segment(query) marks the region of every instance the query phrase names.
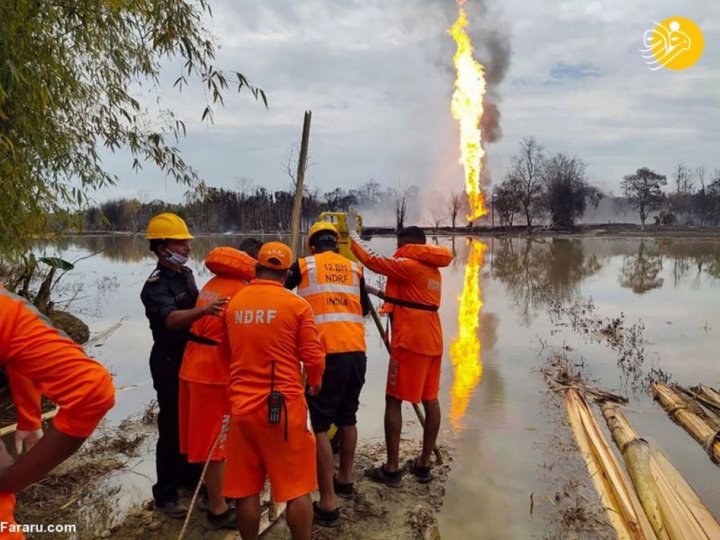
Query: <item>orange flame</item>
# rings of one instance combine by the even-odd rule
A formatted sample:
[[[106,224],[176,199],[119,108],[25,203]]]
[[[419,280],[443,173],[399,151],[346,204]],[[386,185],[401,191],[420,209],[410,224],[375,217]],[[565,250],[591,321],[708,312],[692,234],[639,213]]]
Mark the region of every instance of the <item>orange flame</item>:
[[[482,146],[482,137],[480,123],[483,113],[483,98],[486,92],[486,85],[483,66],[473,58],[473,49],[471,41],[465,30],[468,23],[464,9],[460,8],[458,18],[449,31],[457,45],[457,51],[453,58],[456,71],[456,77],[451,104],[452,115],[459,122],[461,155],[459,161],[464,167],[466,190],[470,205],[470,213],[467,217],[470,222],[488,213],[484,205],[484,195],[480,186],[480,173],[485,152]],[[464,5],[464,0],[458,3]]]
[[[479,280],[487,245],[481,241],[473,240],[470,245],[469,257],[465,271],[463,291],[459,297],[458,320],[458,332],[450,347],[450,353],[454,371],[454,380],[451,392],[451,421],[456,430],[461,429],[460,421],[465,414],[471,395],[480,381],[482,373],[481,344],[478,332],[480,325],[479,318],[483,305]]]

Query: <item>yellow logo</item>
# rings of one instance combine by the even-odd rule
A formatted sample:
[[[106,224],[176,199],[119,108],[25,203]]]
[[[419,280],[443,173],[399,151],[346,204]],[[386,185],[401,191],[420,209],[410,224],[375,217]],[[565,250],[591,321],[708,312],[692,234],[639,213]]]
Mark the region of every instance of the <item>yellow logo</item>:
[[[704,48],[704,39],[701,29],[691,20],[684,17],[671,17],[660,23],[655,22],[656,26],[646,31],[643,38],[643,44],[644,48],[640,50],[646,63],[651,70],[658,70],[664,67],[673,70],[682,70],[691,67],[701,58]]]

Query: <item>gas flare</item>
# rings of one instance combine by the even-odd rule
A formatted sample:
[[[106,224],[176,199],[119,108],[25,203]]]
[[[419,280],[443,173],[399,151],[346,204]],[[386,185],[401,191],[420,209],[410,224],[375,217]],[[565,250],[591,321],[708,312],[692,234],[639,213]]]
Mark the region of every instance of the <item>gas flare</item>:
[[[485,152],[482,146],[482,137],[480,123],[483,113],[483,99],[486,92],[486,84],[483,66],[473,58],[473,49],[471,41],[465,30],[468,23],[464,9],[460,7],[458,18],[449,31],[457,45],[457,51],[453,58],[456,74],[451,104],[452,115],[458,121],[460,128],[460,146],[461,151],[460,162],[464,167],[466,190],[470,205],[470,213],[467,217],[470,222],[488,213],[484,203],[484,196],[480,184],[480,173]],[[458,4],[462,6],[466,1],[462,0]]]
[[[460,421],[464,415],[473,391],[480,381],[482,373],[481,344],[478,332],[480,325],[480,314],[483,304],[479,280],[487,245],[481,241],[473,240],[470,245],[469,255],[465,273],[463,291],[459,297],[458,320],[458,332],[449,349],[454,370],[454,380],[451,393],[451,421],[455,429],[461,429]]]

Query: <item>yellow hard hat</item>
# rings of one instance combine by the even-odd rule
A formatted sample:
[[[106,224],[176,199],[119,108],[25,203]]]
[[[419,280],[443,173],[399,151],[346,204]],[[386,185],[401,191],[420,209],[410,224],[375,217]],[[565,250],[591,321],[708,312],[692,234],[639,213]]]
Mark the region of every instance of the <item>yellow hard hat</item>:
[[[309,249],[312,237],[319,233],[324,232],[330,232],[334,234],[337,240],[339,240],[340,236],[335,226],[330,223],[323,221],[318,221],[312,225],[308,232],[307,239],[307,245]]]
[[[164,239],[173,240],[186,240],[193,239],[184,220],[173,213],[161,213],[150,220],[147,228],[146,239],[151,240],[160,240]]]

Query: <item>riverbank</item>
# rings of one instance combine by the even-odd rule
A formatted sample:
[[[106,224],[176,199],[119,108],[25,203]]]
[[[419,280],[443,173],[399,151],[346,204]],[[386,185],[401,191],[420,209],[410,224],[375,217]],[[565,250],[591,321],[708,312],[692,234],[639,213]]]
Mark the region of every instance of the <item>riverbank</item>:
[[[515,225],[508,227],[475,226],[471,227],[423,227],[427,235],[501,237],[540,237],[559,236],[582,237],[669,237],[720,238],[720,227],[702,227],[678,225],[646,225],[644,228],[637,224],[627,223],[606,223],[604,224],[584,224],[569,228],[555,228],[542,225],[533,227],[529,230],[526,225]],[[220,231],[193,231],[197,235],[213,237],[234,235],[247,236],[289,236],[291,231],[279,230]],[[144,236],[144,232],[114,231],[87,231],[66,232],[63,236]],[[396,229],[391,226],[368,226],[363,229],[363,236],[387,236],[394,235]]]

